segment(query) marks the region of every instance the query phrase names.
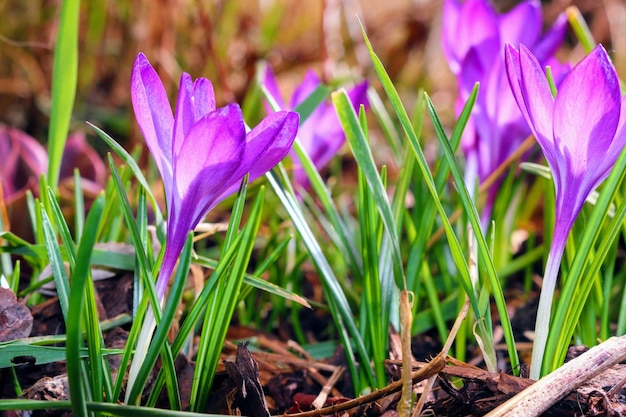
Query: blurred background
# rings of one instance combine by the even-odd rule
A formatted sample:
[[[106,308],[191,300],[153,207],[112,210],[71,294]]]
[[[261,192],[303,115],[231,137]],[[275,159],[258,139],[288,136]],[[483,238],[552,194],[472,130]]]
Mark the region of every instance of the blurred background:
[[[187,71],[194,77],[207,77],[214,82],[218,104],[235,101],[242,103],[254,82],[259,62],[266,61],[276,72],[283,91],[287,93],[300,82],[305,70],[312,68],[327,81],[368,77],[373,80],[370,62],[360,31],[359,18],[367,32],[373,45],[410,109],[420,87],[428,91],[445,122],[452,123],[455,94],[455,80],[449,71],[440,47],[440,33],[442,0],[323,0],[300,2],[277,0],[202,1],[198,0],[102,0],[81,2],[79,74],[73,130],[85,128],[84,121],[88,120],[100,126],[120,142],[139,143],[129,99],[129,81],[133,60],[138,52],[144,52],[158,71],[171,95],[175,93],[181,71]],[[42,142],[45,138],[48,120],[53,47],[56,37],[60,0],[0,0],[0,122],[23,129]],[[625,74],[626,10],[623,0],[555,0],[544,2],[544,14],[547,26],[568,6],[573,4],[579,7],[591,28],[597,42],[603,42],[612,55],[620,74]],[[562,58],[576,61],[582,54],[571,35],[568,47],[574,49],[562,51]],[[494,2],[499,9],[506,10],[514,6],[515,0],[499,0]]]

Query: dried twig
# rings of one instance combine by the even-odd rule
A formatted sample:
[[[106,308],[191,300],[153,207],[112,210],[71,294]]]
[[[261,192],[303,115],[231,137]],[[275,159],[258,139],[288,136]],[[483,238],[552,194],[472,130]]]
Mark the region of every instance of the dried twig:
[[[343,411],[376,401],[386,396],[401,390],[403,381],[396,381],[381,389],[360,397],[354,399],[317,410],[299,413],[285,415],[285,417],[310,417],[328,415]],[[413,384],[435,375],[442,370],[445,365],[446,354],[440,353],[426,366],[412,373],[412,380]]]
[[[487,414],[488,417],[500,417],[504,416],[511,417],[526,417],[539,416],[555,403],[577,388],[586,381],[626,359],[626,336],[610,338],[606,341],[567,363],[558,369],[536,382],[532,385]]]

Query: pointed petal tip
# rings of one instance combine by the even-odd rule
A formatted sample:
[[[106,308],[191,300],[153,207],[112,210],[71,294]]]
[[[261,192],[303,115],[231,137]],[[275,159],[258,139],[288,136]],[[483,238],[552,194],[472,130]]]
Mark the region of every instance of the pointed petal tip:
[[[139,52],[136,57],[133,66],[133,73],[139,70],[144,67],[148,66],[152,67],[148,59],[144,53],[140,52]]]
[[[506,54],[510,54],[514,53],[519,54],[519,52],[515,47],[515,46],[509,43],[505,44],[505,57],[506,55]],[[523,45],[524,44],[520,45],[523,46]]]

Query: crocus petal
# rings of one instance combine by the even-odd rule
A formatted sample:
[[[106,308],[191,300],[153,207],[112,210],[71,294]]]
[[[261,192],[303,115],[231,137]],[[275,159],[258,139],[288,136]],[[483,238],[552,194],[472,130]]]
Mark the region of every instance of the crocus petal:
[[[535,0],[523,1],[507,13],[498,14],[489,0],[445,0],[443,11],[444,15],[442,38],[443,47],[451,69],[457,75],[460,103],[465,103],[476,82],[480,82],[480,92],[472,112],[475,128],[475,132],[463,133],[462,147],[467,159],[475,163],[482,181],[513,152],[531,130],[524,128],[524,118],[533,126],[534,133],[540,132],[544,138],[552,138],[551,123],[541,123],[552,117],[544,114],[544,120],[534,120],[529,113],[528,106],[535,107],[540,104],[547,104],[553,101],[549,95],[542,95],[538,103],[524,103],[524,98],[532,88],[522,81],[522,72],[519,55],[510,57],[507,61],[515,61],[515,68],[508,69],[502,51],[505,44],[520,48],[524,45],[532,50],[541,49],[538,64],[542,90],[546,83],[542,69],[563,40],[566,21],[560,16],[548,32],[541,35],[543,21],[540,1]],[[506,74],[517,81],[512,86],[518,93],[512,94]],[[564,72],[555,77],[557,86]],[[460,113],[462,105],[456,105],[456,114]],[[520,114],[518,102],[522,111],[525,115]],[[468,157],[469,152],[476,154]]]
[[[487,67],[495,58],[500,56],[500,36],[498,22],[498,17],[493,7],[488,0],[474,0],[465,2],[462,9],[458,29],[455,40],[458,44],[457,54],[462,57],[466,55],[470,49],[474,48],[478,51],[479,57],[483,67]]]
[[[0,124],[0,155],[2,159],[0,166],[0,179],[3,189],[3,195],[6,202],[10,203],[13,198],[24,191],[32,185],[37,185],[40,176],[47,171],[48,161],[48,156],[42,145],[34,138],[20,130]]]
[[[295,89],[290,102],[290,108],[294,109],[305,100],[320,86],[321,82],[319,78],[313,71],[307,71],[307,72],[301,84]]]
[[[131,98],[136,118],[138,123],[163,179],[166,189],[172,185],[172,140],[174,120],[165,90],[157,74],[144,55],[140,52],[136,58],[133,68],[131,80]]]
[[[211,82],[207,79],[201,78],[193,82],[189,74],[183,73],[181,77],[175,115],[173,154],[174,156],[178,155],[184,139],[188,134],[194,124],[201,118],[215,110],[215,98]]]
[[[604,49],[600,45],[574,67],[559,88],[554,107],[554,134],[560,153],[571,157],[567,168],[575,175],[584,175],[588,168],[588,163],[596,163],[600,161],[613,140],[619,122],[621,101],[619,84],[617,75]]]
[[[239,164],[245,147],[245,128],[241,111],[238,105],[232,104],[210,113],[195,123],[183,143],[175,163],[174,171],[176,188],[178,193],[181,197],[189,193],[190,186],[196,179],[200,173],[224,162],[235,161]],[[218,189],[211,182],[206,185],[206,194]],[[202,181],[212,181],[210,178]],[[216,172],[215,177],[220,176]],[[228,175],[232,174],[233,170]]]
[[[557,18],[549,30],[545,32],[541,38],[533,48],[533,52],[539,61],[543,62],[550,58],[558,49],[561,45],[565,37],[568,25],[568,20],[566,15],[562,13]]]
[[[612,168],[612,164],[616,161],[620,154],[626,146],[626,95],[621,98],[620,114],[620,118],[616,132],[615,137],[608,150],[607,149],[607,154],[612,156],[613,161],[610,164],[603,175],[604,179],[609,173],[608,171]]]
[[[491,70],[495,62],[490,62],[489,65],[485,65],[479,52],[479,47],[475,48],[472,48],[466,55],[462,63],[463,71],[458,76],[458,85],[460,94],[463,98],[463,103],[468,98],[476,83],[480,83],[483,85],[488,82]],[[485,94],[482,90],[477,99],[481,101]]]
[[[328,164],[341,148],[345,142],[345,135],[335,109],[331,103],[327,101],[320,104],[300,127],[298,134],[301,143],[309,155],[317,169],[320,170]],[[361,105],[367,108],[369,104],[367,97],[368,82],[364,81],[349,89],[347,93],[354,110],[358,113]],[[294,171],[296,183],[305,176],[304,172],[299,169],[299,164],[295,162]]]
[[[44,148],[36,139],[22,131],[14,128],[9,128],[9,136],[12,138],[14,145],[18,151],[24,173],[35,177],[38,181],[40,176],[46,172],[48,168],[48,156],[46,151]]]
[[[103,186],[106,180],[106,169],[102,160],[95,150],[87,143],[84,133],[78,132],[68,136],[63,155],[60,172],[60,179],[72,177],[74,169],[78,168],[82,178],[91,181],[96,185]]]
[[[499,24],[501,40],[501,45],[511,44],[517,48],[519,44],[530,45],[534,45],[540,37],[543,23],[541,6],[539,2],[533,1],[524,1],[517,5],[510,11],[500,16],[499,20]]]
[[[348,97],[358,115],[360,105],[364,105],[366,109],[369,107],[369,102],[367,97],[368,85],[368,81],[364,81],[347,90]]]
[[[552,128],[552,117],[554,102],[548,82],[540,65],[532,54],[525,46],[521,45],[519,53],[509,44],[506,49],[506,66],[512,91],[520,108],[530,127],[543,149],[550,164],[554,167],[558,162],[558,158],[553,141]]]
[[[237,191],[244,176],[249,173],[249,183],[263,175],[277,164],[289,153],[298,129],[299,117],[297,113],[291,112],[276,112],[268,116],[256,127],[247,134],[245,153],[237,171],[232,176],[231,181],[222,188],[213,206],[217,204],[222,200]]]
[[[442,42],[444,54],[449,63],[451,69],[454,74],[458,74],[460,70],[460,58],[456,52],[457,30],[459,22],[462,4],[459,0],[445,0],[443,6],[443,15],[445,20],[442,26]]]
[[[263,84],[269,94],[274,100],[280,109],[289,110],[286,106],[285,102],[282,97],[274,74],[269,66],[266,66],[263,80]],[[274,111],[271,109],[269,109],[268,113]]]

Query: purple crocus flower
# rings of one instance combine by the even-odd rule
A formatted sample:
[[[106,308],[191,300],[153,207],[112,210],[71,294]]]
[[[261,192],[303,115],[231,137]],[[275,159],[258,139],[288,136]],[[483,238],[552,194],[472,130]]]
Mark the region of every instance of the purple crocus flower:
[[[46,173],[48,165],[48,156],[43,146],[34,138],[19,129],[0,124],[0,154],[2,157],[2,162],[0,165],[0,184],[2,187],[2,194],[6,205],[10,205],[14,201],[22,197],[28,189],[37,189],[40,176]]]
[[[443,50],[452,71],[458,78],[459,95],[456,106],[458,116],[476,83],[480,82],[480,90],[470,119],[463,135],[461,144],[466,160],[466,182],[472,189],[477,182],[481,183],[519,147],[530,131],[518,108],[508,85],[504,63],[504,44],[525,45],[533,51],[542,65],[551,64],[557,84],[568,68],[557,63],[552,57],[564,39],[567,20],[562,14],[550,29],[542,35],[543,21],[540,1],[523,1],[507,13],[499,15],[488,0],[445,0],[443,12]],[[489,224],[492,206],[497,192],[497,187],[491,187],[483,214],[483,224]]]
[[[519,52],[509,44],[506,49],[506,66],[512,90],[520,109],[538,141],[551,169],[556,193],[556,213],[554,231],[543,282],[536,325],[530,377],[535,379],[539,378],[549,327],[551,306],[560,263],[568,235],[587,197],[607,176],[626,143],[626,96],[622,97],[616,72],[604,48],[599,45],[573,69],[562,82],[555,99],[551,92],[549,84],[538,60],[529,49],[522,45]]]
[[[176,111],[173,116],[163,84],[145,56],[140,53],[137,57],[132,71],[131,92],[133,107],[138,123],[159,170],[164,184],[168,213],[166,250],[156,287],[158,297],[162,298],[189,231],[193,230],[208,212],[225,198],[237,191],[244,176],[249,173],[249,180],[253,181],[275,166],[288,153],[297,132],[299,116],[292,112],[277,112],[265,118],[258,126],[247,133],[242,113],[238,105],[232,104],[216,109],[213,87],[209,79],[199,78],[195,82],[187,72],[181,75]]]
[[[310,157],[316,168],[320,170],[327,165],[338,152],[345,142],[345,135],[333,105],[328,100],[319,104],[317,108],[312,112],[299,128],[298,137],[303,147]],[[274,75],[271,69],[267,67],[264,76],[263,84],[269,93],[281,109],[288,110],[293,110],[306,99],[321,85],[321,81],[313,71],[308,71],[302,82],[295,90],[288,105],[283,100]],[[361,105],[368,106],[367,95],[368,84],[365,80],[347,91],[352,104],[357,112]],[[309,186],[309,180],[301,164],[294,151],[292,151],[293,165],[293,174],[294,182],[304,189]]]
[[[47,173],[48,162],[48,155],[46,149],[34,138],[25,132],[13,127],[0,124],[0,204],[4,204],[7,208],[8,214],[8,222],[5,226],[17,235],[27,240],[32,239],[32,228],[29,222],[23,221],[24,213],[27,209],[26,200],[27,190],[39,195],[39,178]],[[65,145],[60,173],[59,190],[62,202],[66,197],[73,198],[74,184],[73,173],[76,168],[80,171],[82,191],[86,199],[86,205],[89,206],[90,200],[98,194],[106,181],[106,169],[103,162],[96,152],[86,141],[83,133],[78,132],[69,136]]]

